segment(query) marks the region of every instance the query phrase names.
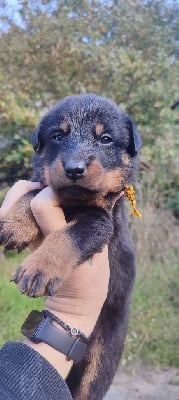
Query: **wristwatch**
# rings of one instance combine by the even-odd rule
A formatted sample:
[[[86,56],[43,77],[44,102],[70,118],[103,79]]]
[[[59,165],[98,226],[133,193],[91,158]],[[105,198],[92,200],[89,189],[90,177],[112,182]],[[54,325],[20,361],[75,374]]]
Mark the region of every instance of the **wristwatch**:
[[[67,356],[67,360],[75,360],[73,361],[78,362],[83,358],[86,351],[89,340],[76,328],[72,328],[66,325],[68,328],[68,333],[67,333],[53,325],[52,322],[53,320],[62,322],[61,326],[65,325],[62,321],[57,318],[50,312],[33,310],[30,313],[21,328],[22,334],[28,338],[33,342],[36,343],[44,342],[65,355]]]

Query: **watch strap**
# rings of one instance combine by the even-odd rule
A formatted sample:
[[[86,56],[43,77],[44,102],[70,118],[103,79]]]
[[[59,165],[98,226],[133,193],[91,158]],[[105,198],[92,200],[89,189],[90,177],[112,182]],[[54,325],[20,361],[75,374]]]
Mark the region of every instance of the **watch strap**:
[[[79,362],[83,357],[87,349],[87,343],[82,337],[78,335],[71,336],[70,334],[63,331],[52,324],[52,319],[48,316],[44,316],[42,312],[37,314],[41,314],[41,319],[35,328],[33,332],[29,335],[26,328],[26,320],[21,329],[22,333],[35,343],[44,342],[52,347],[66,356],[68,360],[73,360]],[[33,311],[29,314],[33,313]]]

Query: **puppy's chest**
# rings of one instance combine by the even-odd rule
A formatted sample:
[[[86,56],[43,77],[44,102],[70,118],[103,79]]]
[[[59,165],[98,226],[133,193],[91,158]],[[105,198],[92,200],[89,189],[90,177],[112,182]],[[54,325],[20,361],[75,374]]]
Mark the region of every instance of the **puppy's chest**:
[[[92,214],[95,213],[96,215],[96,219],[98,219],[98,214],[97,207],[95,207],[80,205],[82,206],[70,207],[66,206],[62,206],[64,213],[67,224],[68,223],[75,221],[78,221],[85,216],[86,223],[90,225],[89,226],[90,228],[91,216],[91,212]]]
[[[87,207],[76,207],[78,206],[74,207],[65,207],[64,205],[63,209],[65,217],[67,223],[74,221],[78,219],[87,213]]]

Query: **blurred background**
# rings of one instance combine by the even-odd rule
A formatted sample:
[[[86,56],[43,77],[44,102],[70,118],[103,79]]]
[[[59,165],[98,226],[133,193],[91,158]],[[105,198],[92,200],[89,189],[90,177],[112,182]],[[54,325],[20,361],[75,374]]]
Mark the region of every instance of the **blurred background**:
[[[121,365],[143,363],[158,366],[179,366],[179,353],[177,353],[177,337],[179,330],[179,321],[177,321],[177,308],[179,304],[179,281],[178,277],[179,255],[179,106],[172,107],[179,99],[179,10],[178,1],[172,0],[45,0],[0,0],[0,194],[1,202],[9,186],[20,178],[24,179],[31,177],[32,157],[31,136],[39,120],[56,101],[70,94],[92,92],[111,98],[135,120],[143,142],[138,181],[135,186],[138,209],[142,212],[142,218],[138,219],[131,216],[131,209],[126,198],[126,204],[129,211],[129,221],[137,252],[137,278],[132,298],[131,315],[125,349]],[[29,299],[20,294],[14,285],[9,283],[10,276],[26,253],[18,254],[11,252],[5,255],[0,249],[0,346],[6,341],[20,338],[20,327],[28,312],[33,308],[43,308],[43,299]]]

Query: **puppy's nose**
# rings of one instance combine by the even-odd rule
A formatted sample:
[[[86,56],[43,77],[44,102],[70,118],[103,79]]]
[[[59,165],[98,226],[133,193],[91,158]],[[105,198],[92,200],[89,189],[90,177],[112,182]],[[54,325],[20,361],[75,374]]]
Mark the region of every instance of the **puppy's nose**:
[[[84,176],[86,168],[85,163],[82,161],[74,161],[70,160],[66,162],[65,167],[65,171],[66,175],[69,179],[76,180]]]

